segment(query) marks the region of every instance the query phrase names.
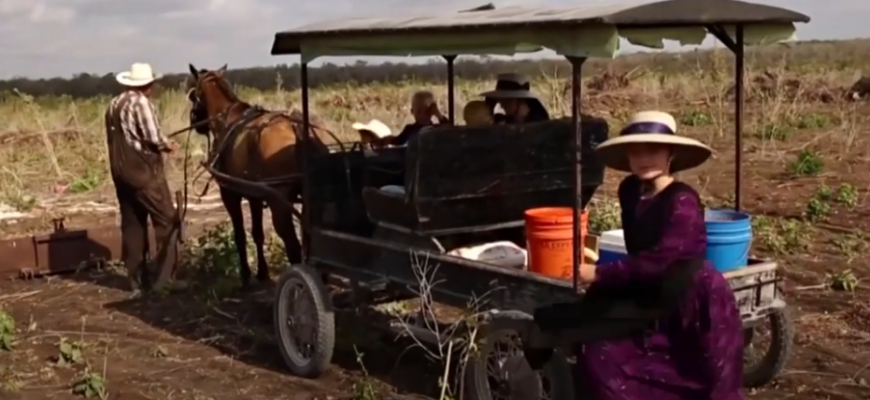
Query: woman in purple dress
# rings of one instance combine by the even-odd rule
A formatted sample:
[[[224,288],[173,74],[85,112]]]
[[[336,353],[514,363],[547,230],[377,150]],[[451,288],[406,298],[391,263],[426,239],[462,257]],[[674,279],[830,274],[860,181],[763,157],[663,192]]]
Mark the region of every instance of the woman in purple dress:
[[[700,142],[676,135],[676,122],[670,114],[654,111],[636,113],[618,136],[599,145],[595,150],[607,167],[632,174],[621,182],[618,191],[628,259],[597,265],[584,265],[578,278],[591,286],[578,304],[540,308],[534,317],[543,330],[568,329],[580,344],[577,359],[578,398],[593,400],[742,400],[743,366],[743,334],[741,318],[732,292],[725,278],[706,261],[706,231],[703,207],[695,190],[676,180],[672,174],[699,166],[711,156],[711,150]]]

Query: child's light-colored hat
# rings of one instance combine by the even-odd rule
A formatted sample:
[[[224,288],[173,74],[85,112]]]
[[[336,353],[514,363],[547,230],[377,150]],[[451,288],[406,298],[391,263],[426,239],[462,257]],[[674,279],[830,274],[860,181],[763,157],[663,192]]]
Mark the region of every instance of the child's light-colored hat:
[[[632,115],[628,122],[617,137],[612,138],[598,145],[595,150],[606,167],[625,172],[631,172],[626,150],[628,144],[643,143],[669,144],[673,149],[673,157],[670,172],[674,173],[694,168],[706,162],[712,154],[712,149],[697,140],[677,135],[677,123],[671,114],[659,111],[643,111]]]
[[[353,129],[359,131],[366,131],[370,132],[375,135],[377,139],[382,139],[392,135],[392,131],[387,125],[377,119],[373,119],[366,123],[355,122],[352,126]]]

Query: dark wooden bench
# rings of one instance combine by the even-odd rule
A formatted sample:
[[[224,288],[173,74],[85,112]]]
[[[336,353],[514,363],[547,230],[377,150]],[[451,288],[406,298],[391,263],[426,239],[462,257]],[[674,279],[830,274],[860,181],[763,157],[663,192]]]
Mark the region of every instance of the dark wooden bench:
[[[364,154],[364,150],[358,149],[312,156],[307,161],[309,204],[306,212],[310,213],[309,217],[313,227],[336,230],[366,236],[370,234],[374,227],[369,219],[363,202],[362,193],[364,187],[381,187],[385,185],[404,185],[405,169],[405,148],[389,148],[380,150],[373,156]]]
[[[573,204],[571,154],[573,131],[569,118],[526,125],[499,125],[479,128],[463,127],[447,127],[425,130],[406,147],[405,195],[388,193],[375,187],[364,187],[363,196],[369,220],[426,235],[437,235],[498,229],[523,225],[523,212],[530,208],[548,206],[569,206]],[[594,155],[593,147],[608,138],[608,123],[603,119],[584,117],[582,124],[583,133],[582,174],[584,207],[604,180],[604,167]]]

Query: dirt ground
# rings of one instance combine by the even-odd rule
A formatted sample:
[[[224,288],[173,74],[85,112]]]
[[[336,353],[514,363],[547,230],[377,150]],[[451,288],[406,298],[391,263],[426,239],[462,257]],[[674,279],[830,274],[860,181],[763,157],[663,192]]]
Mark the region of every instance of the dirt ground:
[[[96,380],[87,378],[87,373],[93,370],[106,378],[105,387],[110,399],[128,400],[161,399],[322,399],[359,398],[360,385],[385,386],[360,374],[352,348],[345,342],[337,348],[336,366],[319,380],[307,380],[290,376],[284,367],[272,335],[270,296],[232,297],[213,302],[193,301],[184,293],[150,301],[128,300],[126,292],[115,287],[122,283],[116,274],[106,273],[28,282],[8,282],[3,284],[4,307],[14,316],[21,329],[14,350],[0,354],[0,361],[5,367],[0,383],[6,389],[19,388],[6,399],[79,398],[71,389],[80,384],[98,385]],[[62,342],[81,347],[81,361],[64,363],[57,360],[73,358],[60,346]],[[360,340],[359,351],[368,351],[367,340]]]
[[[870,372],[870,288],[860,282],[853,292],[831,290],[832,277],[853,273],[859,280],[870,273],[870,256],[867,239],[870,234],[870,205],[867,200],[870,178],[866,136],[870,131],[862,125],[856,133],[860,138],[851,151],[844,151],[841,142],[825,139],[826,133],[811,130],[797,135],[779,149],[763,148],[757,141],[744,144],[741,209],[749,210],[756,219],[777,218],[781,221],[794,221],[794,226],[784,222],[773,236],[755,224],[753,252],[758,257],[776,259],[785,278],[785,295],[795,327],[794,350],[784,372],[769,386],[748,392],[750,399],[870,399]],[[717,153],[715,161],[680,177],[696,186],[708,200],[708,205],[733,203],[735,158],[733,153]],[[823,172],[809,177],[798,177],[786,172],[794,157],[785,155],[811,146],[824,160]],[[822,188],[836,188],[844,185],[856,188],[857,205],[851,208],[838,206],[827,200],[816,201]],[[775,251],[781,241],[802,242],[791,249]],[[826,216],[814,222],[811,217],[821,202]],[[730,148],[721,144],[716,148]]]
[[[272,287],[267,287],[255,293],[243,293],[224,287],[220,293],[195,289],[146,300],[130,300],[123,272],[110,265],[107,269],[31,280],[0,280],[0,343],[3,339],[3,311],[13,317],[17,331],[12,351],[0,351],[0,391],[5,399],[74,399],[83,396],[74,389],[81,385],[101,386],[98,376],[105,377],[104,387],[109,399],[126,400],[163,399],[217,400],[224,399],[352,399],[413,398],[424,392],[431,393],[437,384],[437,373],[430,380],[414,381],[397,361],[413,359],[412,364],[420,362],[420,354],[394,350],[394,333],[359,328],[365,324],[364,316],[340,314],[334,366],[316,381],[291,376],[279,354],[272,326]],[[12,237],[46,230],[52,225],[49,218],[37,217],[4,222],[3,237]],[[66,217],[69,230],[118,224],[116,214],[106,213],[74,213]],[[191,211],[187,219],[195,233],[226,221],[223,210]],[[80,352],[81,358],[72,363],[63,342]],[[411,371],[416,379],[429,374],[428,367]],[[234,288],[237,281],[225,281]]]

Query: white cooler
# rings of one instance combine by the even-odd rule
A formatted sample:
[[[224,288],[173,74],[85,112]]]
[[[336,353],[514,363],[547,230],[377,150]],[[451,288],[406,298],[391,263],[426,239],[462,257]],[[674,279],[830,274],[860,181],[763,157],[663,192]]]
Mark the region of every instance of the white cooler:
[[[599,243],[599,259],[598,264],[627,258],[627,251],[625,247],[623,230],[615,230],[603,232],[600,236]]]

